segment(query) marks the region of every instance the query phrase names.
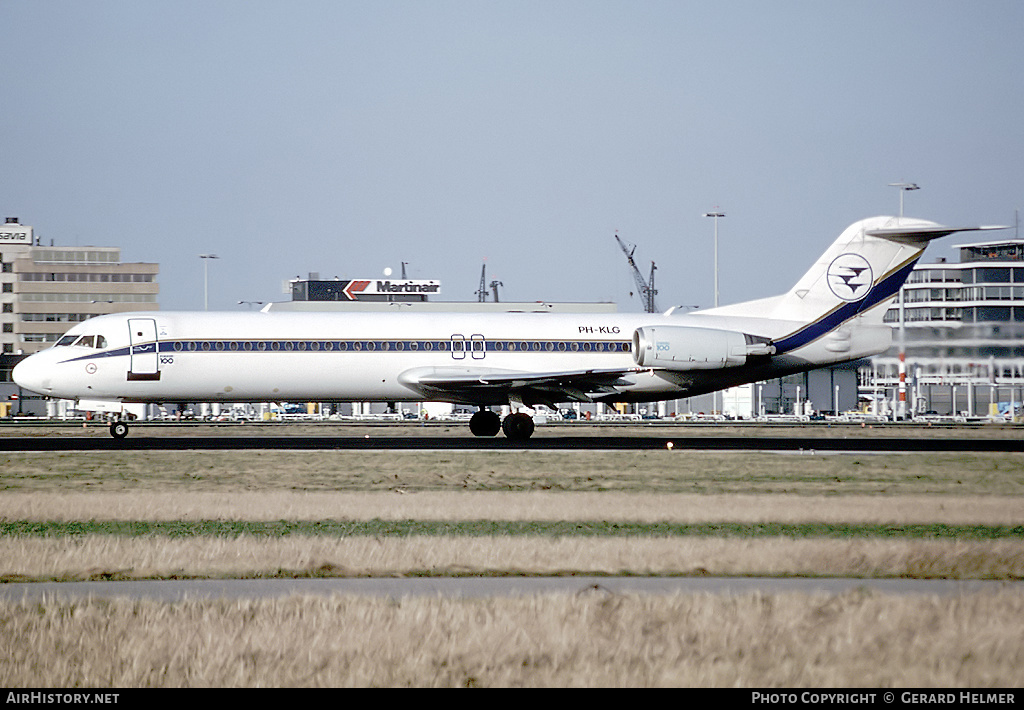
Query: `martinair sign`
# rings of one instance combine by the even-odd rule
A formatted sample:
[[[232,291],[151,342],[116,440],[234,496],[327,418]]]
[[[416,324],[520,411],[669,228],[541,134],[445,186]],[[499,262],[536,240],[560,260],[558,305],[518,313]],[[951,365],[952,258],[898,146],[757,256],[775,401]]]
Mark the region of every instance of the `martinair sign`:
[[[359,300],[362,296],[375,295],[398,295],[415,294],[436,295],[440,294],[440,282],[435,280],[350,280],[343,286],[342,293],[350,300]]]
[[[33,234],[32,227],[19,224],[4,224],[0,226],[0,244],[9,244],[11,243],[33,245]]]

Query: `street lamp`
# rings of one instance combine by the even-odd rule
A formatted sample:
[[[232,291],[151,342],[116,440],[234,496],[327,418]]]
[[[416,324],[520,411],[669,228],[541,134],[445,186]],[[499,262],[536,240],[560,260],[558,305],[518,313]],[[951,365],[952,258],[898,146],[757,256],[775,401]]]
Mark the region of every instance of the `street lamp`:
[[[714,306],[719,307],[719,279],[718,256],[718,218],[726,216],[723,212],[714,212],[705,213],[704,216],[714,218]]]
[[[718,219],[725,216],[724,212],[716,211],[703,214],[704,216],[714,218],[714,307],[719,307],[719,277],[718,254]],[[721,411],[718,404],[720,393],[717,391],[713,393],[713,408],[717,411]]]
[[[899,182],[901,183],[890,183],[889,186],[900,188],[900,206],[899,217],[902,221],[904,214],[904,196],[905,192],[920,189],[917,184],[913,183]]]
[[[199,257],[203,260],[204,268],[204,310],[208,310],[208,264],[210,259],[218,259],[219,257],[214,254],[200,254]]]
[[[898,304],[899,312],[898,375],[899,379],[897,391],[898,395],[898,402],[894,412],[894,419],[901,419],[906,417],[906,344],[905,321],[905,295],[902,286],[899,291]],[[904,215],[904,192],[921,189],[914,183],[899,182],[901,183],[890,183],[889,186],[896,187],[900,190],[900,207],[899,218],[901,222]]]

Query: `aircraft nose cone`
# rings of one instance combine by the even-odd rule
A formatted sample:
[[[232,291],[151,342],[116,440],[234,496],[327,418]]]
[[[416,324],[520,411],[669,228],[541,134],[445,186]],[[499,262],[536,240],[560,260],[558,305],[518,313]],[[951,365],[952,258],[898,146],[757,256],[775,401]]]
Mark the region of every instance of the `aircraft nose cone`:
[[[32,355],[16,365],[12,372],[12,378],[21,388],[42,394],[47,394],[51,387],[48,366],[36,355]]]

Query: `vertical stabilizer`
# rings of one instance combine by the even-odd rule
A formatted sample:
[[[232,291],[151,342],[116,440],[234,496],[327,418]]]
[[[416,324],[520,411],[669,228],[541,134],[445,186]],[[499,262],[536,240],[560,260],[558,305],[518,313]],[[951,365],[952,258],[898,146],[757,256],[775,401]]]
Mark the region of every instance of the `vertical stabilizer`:
[[[805,323],[799,330],[776,342],[780,352],[792,350],[808,343],[855,317],[870,314],[862,321],[866,325],[881,324],[888,305],[897,294],[930,241],[956,232],[1000,228],[996,227],[954,228],[923,220],[891,217],[875,217],[862,220],[848,227],[791,290],[775,302],[771,317]]]

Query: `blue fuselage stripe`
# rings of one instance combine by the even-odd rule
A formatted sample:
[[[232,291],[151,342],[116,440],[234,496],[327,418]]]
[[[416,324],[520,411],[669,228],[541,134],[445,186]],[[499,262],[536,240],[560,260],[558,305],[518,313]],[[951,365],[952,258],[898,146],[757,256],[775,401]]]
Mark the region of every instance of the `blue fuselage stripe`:
[[[811,343],[855,316],[895,296],[917,262],[917,257],[881,279],[869,292],[865,298],[856,302],[845,303],[822,317],[790,335],[775,341],[776,353],[782,353],[791,351]]]
[[[161,355],[218,354],[377,354],[381,353],[422,354],[446,353],[477,356],[487,353],[505,352],[519,354],[571,354],[584,355],[595,354],[628,353],[633,348],[630,341],[521,340],[503,339],[486,340],[482,339],[451,340],[427,339],[392,340],[380,339],[324,340],[282,339],[198,340],[160,340],[158,350]],[[71,358],[67,362],[133,355],[132,346],[96,352]],[[151,351],[152,343],[142,343],[134,346],[136,355]]]

